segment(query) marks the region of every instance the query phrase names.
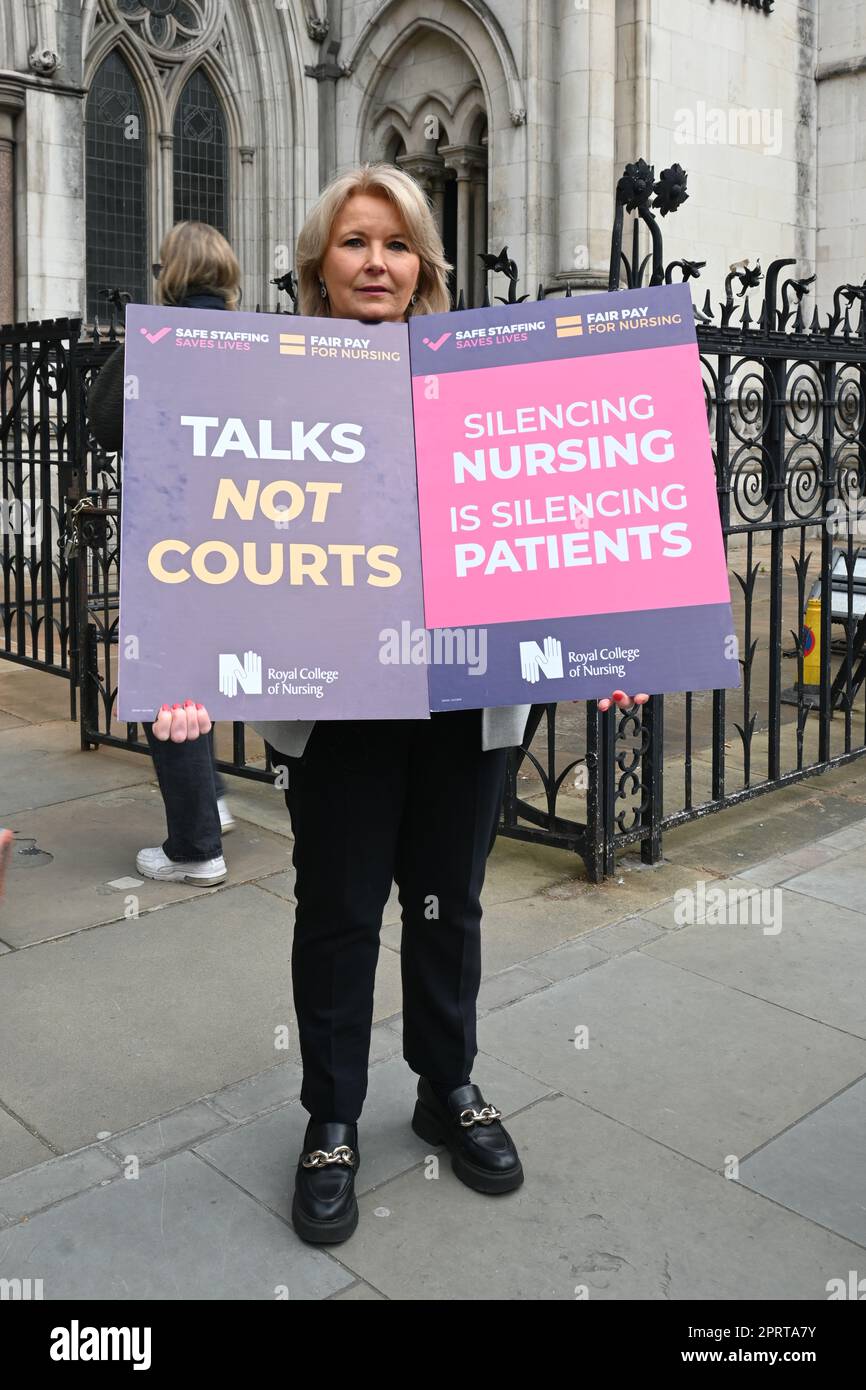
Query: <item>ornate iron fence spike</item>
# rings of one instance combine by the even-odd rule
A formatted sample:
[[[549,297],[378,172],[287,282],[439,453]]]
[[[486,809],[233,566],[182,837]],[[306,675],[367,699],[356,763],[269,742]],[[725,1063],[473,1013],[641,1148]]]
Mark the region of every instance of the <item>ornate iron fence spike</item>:
[[[750,327],[752,322],[748,296],[747,295],[744,301],[741,319],[741,328],[745,333]]]
[[[797,264],[795,258],[788,257],[774,260],[767,269],[765,283],[765,303],[767,307],[766,328],[768,332],[782,331],[784,326],[781,312],[776,308],[778,278],[784,266]]]
[[[463,311],[465,309],[464,296],[464,292],[462,286],[459,293],[456,309],[459,311]]]
[[[817,303],[814,307],[811,323],[810,331],[813,336],[817,336],[821,334],[820,318]]]

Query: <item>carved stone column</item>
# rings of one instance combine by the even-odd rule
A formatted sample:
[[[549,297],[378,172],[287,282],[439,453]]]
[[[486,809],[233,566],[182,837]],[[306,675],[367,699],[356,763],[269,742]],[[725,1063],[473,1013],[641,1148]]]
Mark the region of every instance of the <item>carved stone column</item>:
[[[174,137],[172,131],[158,131],[158,140],[160,153],[159,174],[157,185],[151,192],[151,204],[155,215],[152,222],[152,234],[153,262],[158,259],[160,243],[176,220],[174,209],[173,155]]]
[[[14,322],[15,294],[14,182],[14,145],[11,116],[7,112],[0,110],[0,323]]]
[[[445,179],[442,174],[438,176],[434,175],[431,180],[433,206],[440,237],[444,236],[444,217]]]
[[[258,286],[262,277],[258,273],[260,251],[253,234],[253,199],[254,177],[253,164],[256,148],[249,146],[240,146],[239,151],[241,175],[236,204],[237,211],[236,226],[233,231],[235,251],[241,265],[242,293],[242,309],[247,310],[254,309],[256,300],[249,301],[249,290]],[[273,246],[268,251],[265,281],[273,274]]]
[[[579,7],[571,0],[559,0],[559,129],[558,134],[559,268],[555,279],[588,288],[606,288],[611,228],[614,208],[614,163],[616,59],[616,0],[583,0]]]
[[[477,166],[472,177],[473,199],[473,233],[472,237],[473,247],[473,305],[480,308],[483,300],[487,274],[479,253],[487,251],[487,169],[485,163],[485,167]]]
[[[24,93],[16,83],[0,80],[0,323],[13,322],[16,316],[16,265],[15,166],[16,141],[14,123],[16,114],[24,108]],[[26,312],[20,317],[27,318]]]
[[[397,166],[409,173],[420,185],[432,203],[435,213],[437,206],[437,188],[442,183],[442,199],[444,200],[443,165],[442,160],[426,153],[408,153],[396,157]]]
[[[478,197],[475,185],[479,168],[486,168],[485,152],[481,146],[465,145],[461,146],[441,146],[439,151],[445,162],[446,167],[453,170],[457,179],[457,251],[455,271],[455,295],[458,300],[462,288],[467,306],[475,304],[476,267],[478,263],[476,251],[480,250],[478,228],[472,211]]]

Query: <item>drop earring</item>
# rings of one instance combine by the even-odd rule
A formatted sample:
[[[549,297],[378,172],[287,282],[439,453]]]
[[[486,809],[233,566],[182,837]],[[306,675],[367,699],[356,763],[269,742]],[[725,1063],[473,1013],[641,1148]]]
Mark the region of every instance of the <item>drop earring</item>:
[[[320,280],[320,294],[323,299],[327,298],[327,290],[324,282]]]
[[[415,305],[418,301],[418,296],[416,291],[411,297],[410,304]]]

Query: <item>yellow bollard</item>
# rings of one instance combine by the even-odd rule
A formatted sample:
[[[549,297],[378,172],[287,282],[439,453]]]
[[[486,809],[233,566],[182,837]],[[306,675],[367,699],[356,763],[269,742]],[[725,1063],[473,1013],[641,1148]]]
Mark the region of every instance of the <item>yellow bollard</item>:
[[[816,686],[820,684],[820,671],[821,649],[820,642],[821,598],[810,598],[807,603],[802,636],[804,656],[803,665],[803,684]]]

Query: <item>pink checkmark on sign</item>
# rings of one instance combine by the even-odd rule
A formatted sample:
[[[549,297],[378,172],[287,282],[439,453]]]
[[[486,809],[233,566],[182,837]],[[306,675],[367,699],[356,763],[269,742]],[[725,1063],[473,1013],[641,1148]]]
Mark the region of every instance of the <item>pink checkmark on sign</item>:
[[[156,343],[171,331],[170,325],[159,330],[154,333],[150,333],[146,328],[142,327],[140,331],[147,339],[151,343]]]
[[[426,337],[422,339],[423,343],[429,347],[432,351],[437,351],[447,339],[451,336],[451,332],[449,331],[442,334],[437,340],[433,341]]]

